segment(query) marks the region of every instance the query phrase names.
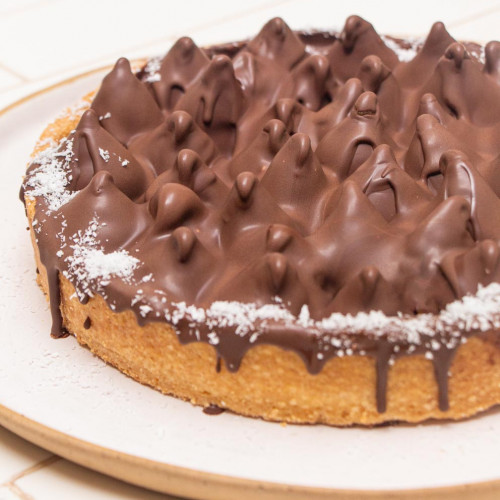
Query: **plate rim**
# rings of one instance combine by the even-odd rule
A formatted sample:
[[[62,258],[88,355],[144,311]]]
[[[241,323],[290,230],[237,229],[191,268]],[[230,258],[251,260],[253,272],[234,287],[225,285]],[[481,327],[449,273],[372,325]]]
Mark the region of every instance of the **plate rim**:
[[[500,493],[500,479],[438,487],[388,490],[370,490],[327,488],[295,485],[228,476],[169,464],[140,457],[97,445],[62,432],[31,419],[5,406],[0,403],[0,425],[21,437],[64,458],[90,469],[141,487],[168,494],[180,495],[203,500],[231,500],[237,497],[242,500],[278,500],[329,499],[333,500],[367,498],[375,500],[392,499],[405,500],[423,498],[428,500],[439,499],[487,500],[497,498]],[[8,113],[42,95],[58,89],[84,78],[111,68],[113,65],[107,64],[69,77],[30,93],[8,104],[0,109],[0,120]],[[146,59],[140,58],[131,61],[135,63]]]
[[[37,422],[0,404],[0,424],[12,432],[31,442],[64,458],[90,469],[141,487],[172,495],[180,495],[202,500],[232,500],[236,498],[243,500],[302,500],[306,498],[313,500],[327,499],[335,500],[367,498],[374,500],[396,499],[407,500],[422,498],[429,500],[450,500],[458,498],[465,500],[484,500],[497,498],[500,491],[500,480],[495,480],[442,487],[395,490],[362,490],[312,487],[227,476],[164,463],[136,456],[108,448],[80,439]]]

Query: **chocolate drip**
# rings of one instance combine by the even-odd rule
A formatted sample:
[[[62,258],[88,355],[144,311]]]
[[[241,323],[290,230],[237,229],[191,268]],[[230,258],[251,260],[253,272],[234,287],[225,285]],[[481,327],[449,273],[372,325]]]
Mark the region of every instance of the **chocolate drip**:
[[[376,357],[376,401],[377,411],[380,413],[384,413],[387,408],[387,384],[389,365],[392,348],[387,342],[381,341],[377,350]]]
[[[203,413],[207,414],[212,416],[219,415],[225,412],[225,409],[220,407],[216,405],[211,404],[203,409]]]
[[[433,361],[442,412],[448,408],[447,373],[461,339],[483,332],[481,325],[461,328],[437,316],[450,303],[500,280],[500,231],[497,221],[500,210],[500,80],[500,44],[492,41],[485,47],[484,64],[474,55],[479,47],[456,42],[438,22],[410,61],[403,62],[367,21],[352,15],[339,35],[294,33],[281,19],[270,20],[253,40],[200,50],[189,37],[180,39],[163,59],[154,59],[135,75],[126,59],[121,59],[104,79],[90,109],[84,113],[76,129],[56,147],[33,160],[20,193],[37,199],[34,232],[48,276],[54,337],[65,333],[59,308],[59,273],[71,280],[82,303],[97,293],[104,297],[112,311],[134,310],[140,325],[153,320],[173,323],[181,343],[204,341],[216,348],[218,372],[223,362],[230,371],[237,370],[246,351],[254,345],[271,344],[296,351],[311,373],[317,373],[331,357],[358,354],[375,357],[377,411],[385,411],[388,373],[393,360],[402,355],[423,354]],[[402,50],[410,44],[392,39]],[[412,330],[413,322],[429,322]]]
[[[60,309],[60,303],[59,272],[53,268],[47,271],[47,278],[49,289],[49,300],[52,319],[51,336],[54,338],[64,338],[68,336],[68,333],[63,324]]]
[[[448,385],[449,371],[456,349],[448,349],[443,346],[433,354],[433,362],[436,380],[438,387],[438,394],[439,408],[442,412],[449,410],[449,402]]]

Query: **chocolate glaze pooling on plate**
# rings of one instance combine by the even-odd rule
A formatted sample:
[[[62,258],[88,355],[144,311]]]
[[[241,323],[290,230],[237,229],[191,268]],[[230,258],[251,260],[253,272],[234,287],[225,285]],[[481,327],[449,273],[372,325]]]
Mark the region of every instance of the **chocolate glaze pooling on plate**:
[[[92,103],[71,135],[36,158],[29,168],[21,192],[37,199],[34,227],[42,261],[48,272],[54,337],[64,332],[59,309],[59,272],[73,283],[82,302],[99,293],[114,311],[133,310],[139,323],[164,320],[174,325],[181,343],[202,341],[211,343],[229,370],[237,370],[245,351],[257,344],[274,344],[299,353],[311,373],[317,373],[332,356],[360,354],[376,357],[378,411],[385,411],[387,371],[396,356],[424,353],[434,364],[441,410],[448,408],[447,380],[452,354],[464,339],[496,327],[496,323],[458,325],[446,306],[500,279],[500,174],[500,42],[491,42],[484,47],[456,42],[440,23],[435,23],[425,41],[416,44],[380,37],[367,21],[352,15],[341,33],[295,33],[280,19],[270,20],[252,41],[201,49],[189,38],[180,38],[163,58],[152,59],[135,75],[126,59],[120,59],[104,80]]]

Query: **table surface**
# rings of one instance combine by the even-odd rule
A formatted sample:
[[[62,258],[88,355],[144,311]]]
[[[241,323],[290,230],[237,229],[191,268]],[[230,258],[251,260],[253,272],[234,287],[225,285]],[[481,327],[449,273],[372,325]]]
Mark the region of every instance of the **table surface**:
[[[280,15],[294,29],[314,27],[340,29],[347,15],[358,13],[374,24],[378,31],[398,35],[425,36],[434,20],[442,20],[455,38],[485,42],[496,38],[500,23],[500,0],[451,0],[437,2],[424,0],[411,4],[394,0],[352,0],[348,2],[317,0],[256,0],[245,2],[226,0],[169,2],[160,0],[88,0],[84,3],[73,0],[0,0],[0,109],[31,93],[71,76],[93,68],[113,63],[120,56],[133,58],[164,53],[178,37],[188,34],[200,45],[244,38],[256,33],[267,19]],[[0,500],[71,498],[75,500],[91,498],[96,499],[120,498],[165,499],[174,498],[144,490],[80,467],[35,446],[0,427]]]

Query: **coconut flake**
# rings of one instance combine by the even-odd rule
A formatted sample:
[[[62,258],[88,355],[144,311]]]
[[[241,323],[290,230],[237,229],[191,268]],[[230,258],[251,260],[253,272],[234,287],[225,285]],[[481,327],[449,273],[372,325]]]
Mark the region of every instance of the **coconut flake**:
[[[102,158],[105,162],[108,162],[110,158],[110,154],[109,151],[105,150],[104,149],[99,147],[99,153]]]
[[[76,192],[69,192],[66,188],[70,181],[69,177],[70,173],[69,164],[73,156],[73,139],[69,138],[64,138],[58,143],[54,143],[36,155],[32,162],[33,165],[39,165],[30,171],[25,181],[25,191],[27,195],[34,197],[43,197],[47,203],[49,212],[57,210],[63,205],[73,198]]]
[[[132,256],[124,249],[106,253],[99,243],[97,238],[98,218],[94,217],[85,231],[80,231],[70,238],[73,243],[69,246],[74,252],[65,259],[68,266],[68,274],[77,278],[80,288],[82,288],[84,293],[90,294],[93,283],[99,288],[107,285],[112,277],[117,277],[129,282],[133,275],[134,270],[138,267],[140,261],[136,258]]]
[[[349,335],[368,334],[374,337],[386,336],[391,342],[405,341],[410,344],[407,352],[412,353],[417,345],[425,344],[429,346],[428,357],[441,348],[441,343],[434,339],[440,334],[459,335],[456,339],[447,340],[445,345],[449,348],[453,348],[463,341],[463,334],[497,328],[500,321],[500,283],[493,283],[485,287],[480,286],[476,294],[466,296],[449,304],[437,315],[429,314],[387,316],[380,311],[360,312],[355,315],[334,313],[327,318],[316,320],[311,318],[307,304],[302,307],[299,316],[295,316],[281,304],[269,304],[259,307],[252,303],[242,303],[234,301],[216,301],[207,310],[193,305],[188,306],[185,302],[166,304],[167,301],[161,301],[167,308],[164,314],[165,319],[176,325],[183,319],[187,319],[192,330],[198,325],[206,325],[211,332],[224,328],[234,328],[235,334],[241,337],[247,337],[250,343],[254,343],[266,327],[279,323],[287,327],[298,326],[307,330],[324,342],[323,351],[333,347],[339,356],[350,355],[354,353]],[[460,331],[456,328],[461,325]]]
[[[408,38],[404,39],[405,46],[400,45],[396,40],[390,37],[382,35],[381,38],[387,47],[393,51],[401,62],[407,62],[413,59],[416,55],[419,49],[422,44],[422,40],[419,38]]]
[[[156,82],[161,80],[161,76],[159,72],[161,66],[161,62],[162,58],[160,57],[154,57],[149,59],[147,63],[144,68],[144,74],[143,81],[151,83]]]
[[[83,259],[88,279],[92,280],[98,278],[107,279],[113,276],[124,278],[130,277],[137,265],[139,260],[131,256],[124,250],[117,251],[105,254],[103,250],[90,248],[81,248],[80,253]]]

